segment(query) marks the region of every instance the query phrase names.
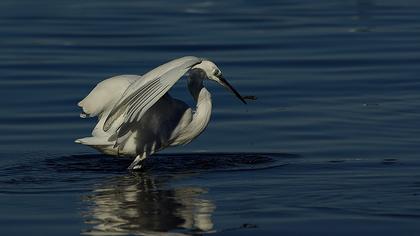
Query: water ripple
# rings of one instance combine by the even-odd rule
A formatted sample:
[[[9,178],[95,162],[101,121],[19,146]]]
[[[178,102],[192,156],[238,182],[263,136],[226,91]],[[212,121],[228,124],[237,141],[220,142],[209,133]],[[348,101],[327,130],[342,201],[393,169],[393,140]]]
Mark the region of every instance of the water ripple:
[[[51,157],[32,157],[18,163],[5,165],[0,168],[0,184],[4,186],[0,193],[32,193],[54,191],[75,191],[74,188],[78,189],[88,186],[98,179],[111,176],[128,173],[127,168],[132,160],[124,158],[114,158],[102,155],[71,155],[73,156]],[[219,153],[215,154],[178,154],[156,155],[147,162],[143,171],[152,174],[161,174],[172,175],[193,173],[228,171],[254,171],[279,167],[285,165],[287,159],[299,157],[297,155],[289,154],[264,154],[240,153],[234,154]]]

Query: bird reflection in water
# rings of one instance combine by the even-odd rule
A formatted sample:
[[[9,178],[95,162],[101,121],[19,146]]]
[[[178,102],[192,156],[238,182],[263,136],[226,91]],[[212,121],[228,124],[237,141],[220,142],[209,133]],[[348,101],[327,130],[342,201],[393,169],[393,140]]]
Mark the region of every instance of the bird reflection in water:
[[[165,232],[171,235],[212,232],[213,226],[211,216],[216,206],[209,200],[202,198],[202,195],[207,191],[198,187],[186,187],[172,188],[167,184],[171,177],[153,176],[147,173],[143,173],[136,176],[121,176],[113,179],[95,189],[91,194],[86,197],[89,207],[84,213],[86,219],[86,223],[91,226],[82,234],[93,235],[120,235],[129,234],[152,235],[165,235]]]

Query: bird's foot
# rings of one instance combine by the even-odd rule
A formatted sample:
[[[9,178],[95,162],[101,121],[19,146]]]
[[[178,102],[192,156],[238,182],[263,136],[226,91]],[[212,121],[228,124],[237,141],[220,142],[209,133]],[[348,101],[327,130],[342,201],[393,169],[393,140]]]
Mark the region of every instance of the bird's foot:
[[[135,171],[133,170],[137,171],[139,170],[143,167],[142,163],[144,159],[145,161],[146,157],[145,155],[141,156],[142,155],[137,155],[135,159],[130,165],[128,168],[130,170]]]
[[[143,165],[139,164],[135,166],[132,168],[132,170],[137,171],[141,170],[143,167]]]

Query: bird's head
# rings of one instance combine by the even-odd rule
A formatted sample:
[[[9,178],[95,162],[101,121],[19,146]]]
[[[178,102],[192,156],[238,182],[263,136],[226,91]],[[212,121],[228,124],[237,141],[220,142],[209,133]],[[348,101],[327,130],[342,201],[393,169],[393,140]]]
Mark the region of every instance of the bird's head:
[[[242,97],[232,85],[228,83],[226,79],[224,78],[222,73],[220,69],[212,62],[208,60],[203,60],[202,62],[192,67],[191,70],[194,73],[200,73],[200,77],[204,78],[203,77],[216,82],[224,87],[231,92],[237,97],[244,103],[246,104],[244,97]]]

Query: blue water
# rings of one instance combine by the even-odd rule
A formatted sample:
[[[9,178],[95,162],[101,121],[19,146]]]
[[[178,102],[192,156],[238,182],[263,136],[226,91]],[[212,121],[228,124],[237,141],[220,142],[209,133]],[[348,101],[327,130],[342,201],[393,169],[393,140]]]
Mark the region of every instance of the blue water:
[[[420,2],[387,0],[331,1],[167,1],[59,1],[1,0],[0,5],[0,99],[0,231],[2,235],[148,235],[162,233],[175,234],[268,235],[420,235],[420,180]],[[134,174],[125,171],[131,160],[110,158],[72,141],[77,138],[88,136],[95,121],[79,119],[77,104],[100,80],[119,74],[141,74],[169,60],[187,55],[210,58],[218,64],[226,78],[244,95],[254,95],[259,98],[246,106],[215,84],[207,83],[214,101],[212,119],[206,131],[189,145],[166,150],[151,160],[144,172]],[[170,91],[174,96],[188,100],[184,82],[180,82]]]

